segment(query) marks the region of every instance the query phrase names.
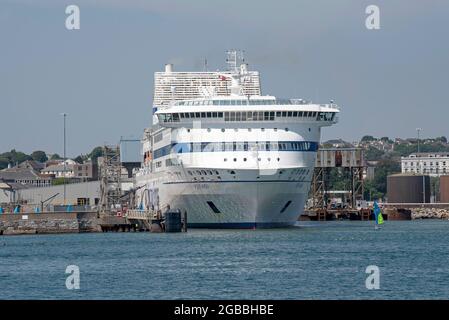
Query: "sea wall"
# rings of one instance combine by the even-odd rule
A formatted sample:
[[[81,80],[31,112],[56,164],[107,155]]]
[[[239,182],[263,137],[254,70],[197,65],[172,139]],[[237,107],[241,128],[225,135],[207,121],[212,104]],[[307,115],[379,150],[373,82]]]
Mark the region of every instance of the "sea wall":
[[[409,208],[412,212],[412,219],[449,219],[449,209],[441,208]]]
[[[0,214],[0,235],[31,234],[67,233],[92,232],[97,232],[101,231],[98,214],[94,212],[79,212],[77,213],[46,213]]]

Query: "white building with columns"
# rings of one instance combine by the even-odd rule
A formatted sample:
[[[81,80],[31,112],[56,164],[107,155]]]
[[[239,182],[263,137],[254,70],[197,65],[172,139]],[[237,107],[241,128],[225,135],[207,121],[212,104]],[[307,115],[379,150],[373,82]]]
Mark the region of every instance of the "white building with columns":
[[[406,157],[401,157],[401,169],[402,173],[414,174],[423,174],[436,177],[449,174],[449,153],[441,152],[436,153],[413,153]]]

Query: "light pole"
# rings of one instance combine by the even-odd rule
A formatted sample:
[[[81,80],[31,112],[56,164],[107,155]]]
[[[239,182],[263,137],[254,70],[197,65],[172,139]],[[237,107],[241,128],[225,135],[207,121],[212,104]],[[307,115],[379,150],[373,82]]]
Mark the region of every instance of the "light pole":
[[[420,165],[421,169],[422,179],[422,183],[423,201],[423,205],[426,201],[426,197],[425,182],[424,166],[422,160],[419,160]],[[417,156],[419,157],[420,149],[420,133],[422,129],[420,128],[416,128],[417,132],[418,154]]]
[[[66,204],[66,120],[67,114],[65,113],[60,114],[63,116],[63,138],[64,142],[63,157],[64,160],[63,165],[64,166],[63,173],[63,196],[64,202],[63,200],[64,207]]]
[[[418,142],[417,140],[418,146],[418,154],[420,151],[420,133],[422,129],[420,128],[416,128],[417,134],[417,138]]]

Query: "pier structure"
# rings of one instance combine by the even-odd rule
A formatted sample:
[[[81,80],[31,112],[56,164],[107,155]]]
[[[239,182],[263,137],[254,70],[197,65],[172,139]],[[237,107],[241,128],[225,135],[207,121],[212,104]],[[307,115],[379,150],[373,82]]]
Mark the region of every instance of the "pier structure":
[[[331,215],[336,218],[347,215],[356,215],[361,219],[366,218],[366,214],[361,214],[360,208],[357,208],[357,201],[363,199],[364,186],[363,175],[366,166],[363,149],[359,148],[320,148],[317,152],[315,167],[313,174],[310,193],[311,204],[305,214],[311,216],[315,217],[319,220],[326,220],[327,216]],[[330,190],[329,179],[331,171],[336,168],[340,168],[348,174],[349,178],[349,190],[337,191]],[[349,202],[345,202],[343,208],[330,208],[329,195],[335,193],[341,193]]]
[[[117,205],[120,203],[121,191],[121,177],[122,167],[120,159],[120,148],[117,146],[103,146],[103,156],[99,160],[100,193],[100,197],[99,210],[101,214],[109,214],[115,210]]]

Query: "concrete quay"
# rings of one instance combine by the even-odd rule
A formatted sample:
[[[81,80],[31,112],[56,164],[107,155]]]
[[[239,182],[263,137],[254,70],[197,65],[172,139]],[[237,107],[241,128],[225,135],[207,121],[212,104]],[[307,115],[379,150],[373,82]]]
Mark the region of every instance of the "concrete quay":
[[[100,224],[101,220],[97,212],[64,212],[56,213],[53,212],[49,213],[36,213],[0,214],[0,235],[38,234],[67,233],[94,232],[100,232],[101,230]]]

